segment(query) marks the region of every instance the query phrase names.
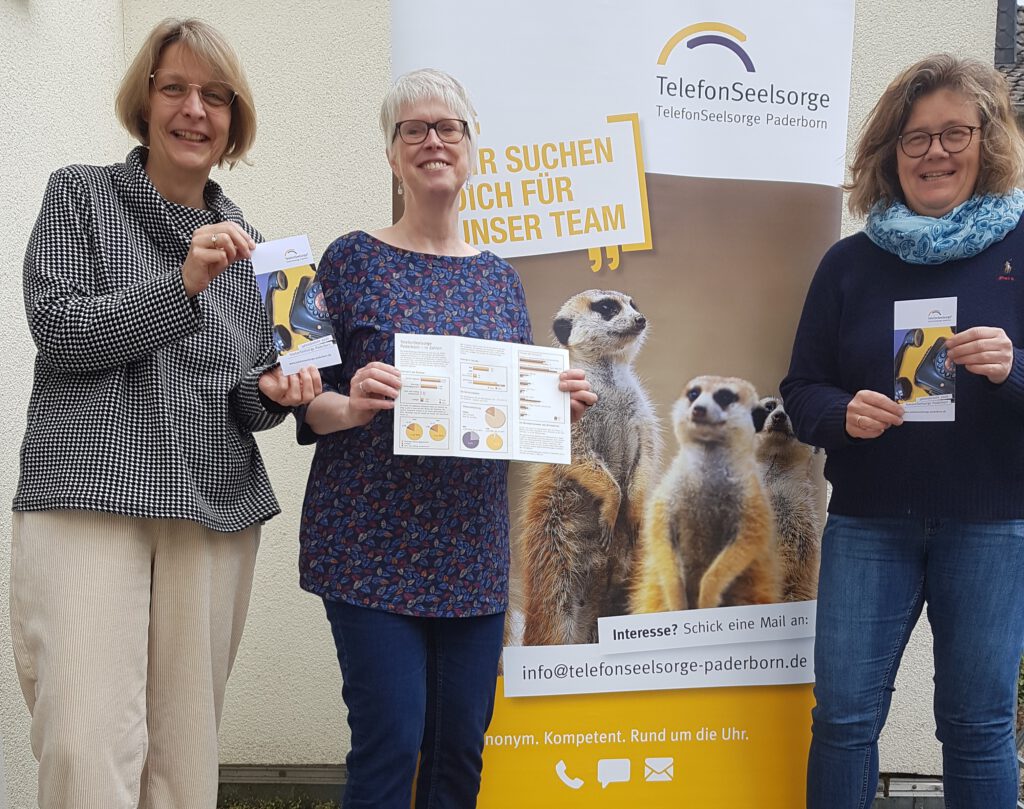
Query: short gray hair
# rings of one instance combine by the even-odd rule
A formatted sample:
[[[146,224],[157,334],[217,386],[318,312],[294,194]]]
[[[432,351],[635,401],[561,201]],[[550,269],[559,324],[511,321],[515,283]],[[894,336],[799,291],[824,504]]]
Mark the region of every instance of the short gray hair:
[[[429,100],[438,100],[449,108],[454,116],[467,122],[466,137],[469,143],[470,174],[475,166],[477,149],[476,136],[477,119],[475,110],[464,86],[451,75],[433,68],[424,68],[404,74],[395,81],[383,100],[380,116],[380,126],[385,139],[387,155],[391,158],[396,135],[395,128],[401,108]]]

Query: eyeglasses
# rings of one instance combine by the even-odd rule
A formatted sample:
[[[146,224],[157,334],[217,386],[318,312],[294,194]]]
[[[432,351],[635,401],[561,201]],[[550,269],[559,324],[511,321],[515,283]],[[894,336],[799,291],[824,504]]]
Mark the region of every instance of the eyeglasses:
[[[980,130],[981,126],[954,125],[936,133],[920,131],[913,131],[902,134],[897,139],[904,154],[908,157],[915,158],[924,156],[931,149],[931,145],[934,139],[938,138],[942,149],[948,153],[953,154],[963,151],[969,146],[972,140],[974,131]]]
[[[443,119],[433,122],[418,120],[408,120],[397,122],[395,128],[395,132],[406,144],[413,145],[419,144],[425,141],[430,130],[434,130],[441,141],[451,144],[459,143],[465,136],[468,124],[465,120],[457,119]]]
[[[197,88],[202,103],[208,108],[223,108],[232,104],[237,94],[233,88],[225,82],[214,80],[201,85],[189,82],[183,77],[175,73],[159,69],[150,75],[156,89],[165,100],[174,103],[182,103],[188,96],[192,87]]]

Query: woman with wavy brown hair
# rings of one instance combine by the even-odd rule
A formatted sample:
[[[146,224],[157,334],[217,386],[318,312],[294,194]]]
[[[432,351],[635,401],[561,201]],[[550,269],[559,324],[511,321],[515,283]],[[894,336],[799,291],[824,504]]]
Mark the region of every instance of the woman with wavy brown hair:
[[[782,393],[799,438],[827,450],[826,476],[833,486],[822,550],[815,651],[816,701],[808,769],[808,808],[866,809],[874,799],[878,777],[878,738],[887,716],[899,662],[914,625],[925,608],[934,638],[936,734],[942,745],[945,801],[949,809],[1009,809],[1016,805],[1018,773],[1014,735],[1017,673],[1024,639],[1024,489],[1024,313],[1024,281],[1015,278],[1024,256],[1024,194],[1016,188],[1022,173],[1024,149],[1002,76],[981,63],[940,53],[907,68],[887,88],[867,121],[851,167],[850,210],[867,216],[865,230],[835,244],[824,257],[809,290]],[[955,377],[955,421],[905,421],[905,385],[894,370],[894,303],[956,298],[956,328],[913,384],[928,377],[940,392]]]

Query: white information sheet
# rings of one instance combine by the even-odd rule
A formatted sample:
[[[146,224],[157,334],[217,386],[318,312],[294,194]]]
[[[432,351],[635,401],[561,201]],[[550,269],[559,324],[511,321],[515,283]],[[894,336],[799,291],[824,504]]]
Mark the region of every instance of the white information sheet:
[[[897,301],[894,304],[893,354],[894,358],[894,398],[904,405],[904,421],[955,421],[955,366],[946,367],[945,341],[955,333],[957,313],[957,297]]]
[[[568,368],[568,352],[564,349],[442,335],[395,334],[395,364],[402,374],[402,386],[394,412],[394,454],[419,455],[440,455],[568,464],[570,460],[570,417],[569,394],[558,390],[559,374]]]

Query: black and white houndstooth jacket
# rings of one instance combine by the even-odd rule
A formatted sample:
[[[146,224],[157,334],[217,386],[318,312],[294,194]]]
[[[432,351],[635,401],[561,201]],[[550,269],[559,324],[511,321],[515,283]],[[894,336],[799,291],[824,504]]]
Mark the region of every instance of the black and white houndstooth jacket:
[[[203,224],[233,220],[259,240],[236,207],[211,180],[205,190],[207,212],[168,203],[154,188],[145,172],[146,149],[138,146],[123,163],[104,167],[76,165],[58,170],[51,176],[24,262],[24,296],[29,326],[38,351],[21,455],[20,478],[13,506],[14,510],[89,509],[140,517],[191,519],[217,531],[235,531],[280,512],[252,432],[280,424],[285,415],[265,410],[258,392],[258,375],[274,358],[268,323],[249,261],[235,262],[193,300],[186,297],[181,272],[193,231]]]

